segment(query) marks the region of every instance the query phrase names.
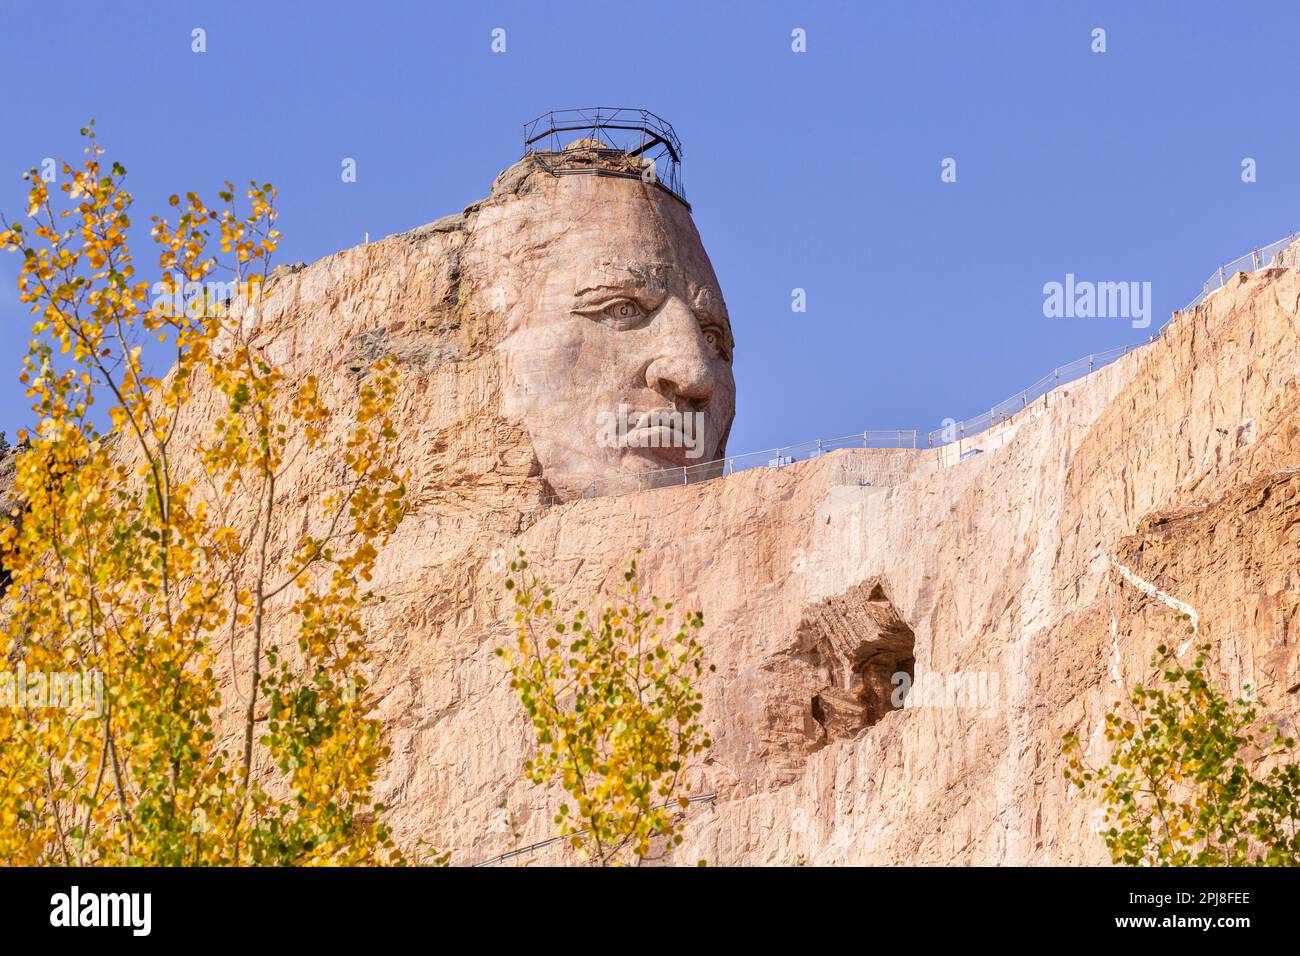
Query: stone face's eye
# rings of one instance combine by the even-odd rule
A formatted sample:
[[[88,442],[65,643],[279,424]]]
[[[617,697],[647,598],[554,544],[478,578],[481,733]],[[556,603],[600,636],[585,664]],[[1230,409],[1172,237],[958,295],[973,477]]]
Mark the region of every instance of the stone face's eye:
[[[602,322],[614,328],[624,330],[634,328],[647,318],[649,311],[640,302],[628,297],[617,297],[606,302],[578,310],[579,313]]]
[[[715,327],[708,327],[703,330],[703,336],[705,341],[708,345],[717,355],[725,360],[729,358],[724,342],[722,331]]]

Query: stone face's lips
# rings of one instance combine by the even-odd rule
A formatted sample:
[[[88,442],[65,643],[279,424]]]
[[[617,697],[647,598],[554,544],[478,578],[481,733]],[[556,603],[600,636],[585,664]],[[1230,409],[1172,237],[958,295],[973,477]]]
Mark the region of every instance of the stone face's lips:
[[[634,447],[659,447],[664,448],[685,447],[686,437],[683,431],[676,426],[665,424],[648,424],[639,426],[628,431],[628,444]]]
[[[628,427],[629,433],[638,429],[666,428],[675,433],[680,434],[682,429],[681,424],[685,417],[695,413],[688,411],[678,411],[674,409],[663,408],[642,412],[628,412]]]
[[[687,445],[684,437],[681,432],[666,426],[653,427],[638,429],[628,433],[625,450],[633,454],[662,461],[664,467],[677,467],[695,461],[687,456],[694,448]]]
[[[627,447],[632,449],[667,453],[685,449],[683,438],[681,433],[667,426],[657,426],[638,429],[628,433]]]
[[[628,429],[625,439],[625,447],[630,451],[643,453],[640,457],[656,459],[666,467],[676,467],[700,462],[705,454],[704,435],[706,420],[703,413],[664,408],[641,412],[630,412],[627,417]]]

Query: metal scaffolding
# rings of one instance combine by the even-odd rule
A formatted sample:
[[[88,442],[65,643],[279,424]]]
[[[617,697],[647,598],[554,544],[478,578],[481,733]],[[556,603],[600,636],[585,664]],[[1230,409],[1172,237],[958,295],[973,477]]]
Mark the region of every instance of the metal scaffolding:
[[[523,140],[524,156],[532,156],[547,169],[557,175],[583,173],[641,179],[659,186],[687,206],[682,182],[681,161],[682,149],[680,140],[670,124],[649,110],[630,108],[595,107],[550,111],[525,124]]]

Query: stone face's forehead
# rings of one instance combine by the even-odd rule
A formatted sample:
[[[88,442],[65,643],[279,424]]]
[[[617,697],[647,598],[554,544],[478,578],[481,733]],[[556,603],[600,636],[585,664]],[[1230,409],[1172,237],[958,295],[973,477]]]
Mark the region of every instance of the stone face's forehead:
[[[545,204],[550,233],[545,279],[548,295],[590,295],[637,291],[681,296],[700,317],[724,326],[732,339],[729,317],[718,281],[688,212],[674,199],[636,182],[604,182],[598,197],[591,196],[588,177],[574,177],[559,182],[537,199]]]
[[[656,260],[671,263],[692,257],[691,245],[699,245],[693,229],[686,232],[672,224],[669,229],[648,198],[628,188],[629,194],[607,202],[592,203],[567,201],[563,190],[557,190],[547,210],[552,229],[559,233],[555,240],[560,249],[583,247],[596,260],[614,260],[631,255],[642,261]]]

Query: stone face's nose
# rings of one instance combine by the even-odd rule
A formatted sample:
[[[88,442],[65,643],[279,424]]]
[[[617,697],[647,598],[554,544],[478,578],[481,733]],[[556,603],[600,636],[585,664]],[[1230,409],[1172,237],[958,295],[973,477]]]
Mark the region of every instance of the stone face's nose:
[[[670,297],[654,320],[656,357],[646,367],[646,383],[652,389],[678,404],[694,410],[702,410],[713,395],[715,375],[713,357],[693,313],[686,304],[675,296]]]

